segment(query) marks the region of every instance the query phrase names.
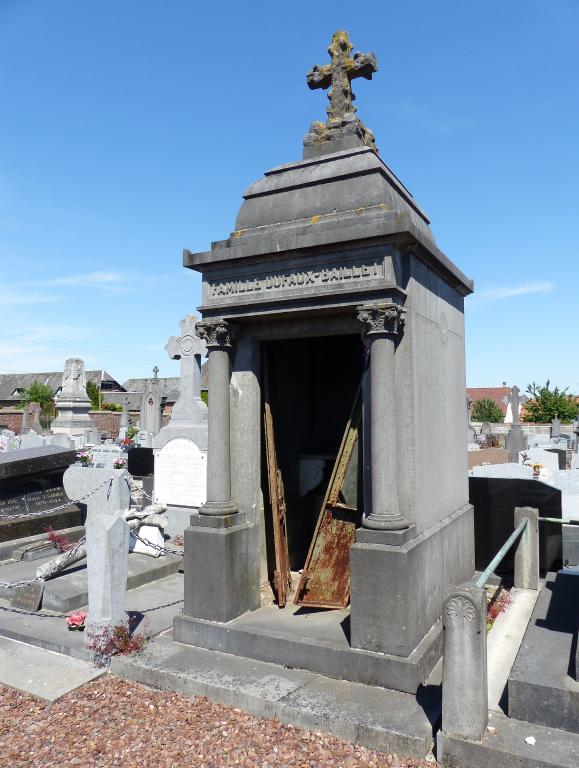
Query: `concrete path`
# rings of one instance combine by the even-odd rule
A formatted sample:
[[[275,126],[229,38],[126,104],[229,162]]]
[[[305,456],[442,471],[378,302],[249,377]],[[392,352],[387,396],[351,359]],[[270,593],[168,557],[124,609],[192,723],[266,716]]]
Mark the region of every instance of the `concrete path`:
[[[538,591],[514,588],[510,592],[511,602],[507,609],[497,617],[487,637],[488,697],[488,704],[489,710],[497,712],[504,712],[500,704],[512,668],[523,639],[539,593]]]
[[[65,694],[102,675],[104,670],[96,668],[93,664],[66,656],[13,640],[0,637],[0,683],[32,695],[50,702],[54,702]]]

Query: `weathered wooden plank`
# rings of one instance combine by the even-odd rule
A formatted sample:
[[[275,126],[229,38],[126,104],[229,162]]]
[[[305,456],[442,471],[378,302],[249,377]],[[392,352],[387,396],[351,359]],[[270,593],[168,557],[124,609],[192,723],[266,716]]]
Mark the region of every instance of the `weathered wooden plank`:
[[[269,389],[269,374],[267,366],[264,361],[264,425],[269,494],[271,509],[275,556],[275,567],[272,579],[272,584],[279,607],[283,608],[286,604],[288,591],[292,589],[291,571],[290,573],[287,534],[287,513],[282,475],[277,462],[274,425],[270,402]]]
[[[350,593],[350,569],[349,550],[355,539],[355,530],[361,523],[362,512],[357,507],[356,481],[352,476],[353,470],[357,475],[357,455],[361,421],[361,391],[359,387],[345,431],[306,560],[302,575],[294,600],[297,605],[326,608],[343,608],[348,605]]]

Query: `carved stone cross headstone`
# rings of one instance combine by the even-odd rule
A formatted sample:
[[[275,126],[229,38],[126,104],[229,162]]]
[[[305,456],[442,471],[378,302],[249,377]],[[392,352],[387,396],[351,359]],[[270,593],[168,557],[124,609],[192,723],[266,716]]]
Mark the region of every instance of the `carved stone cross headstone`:
[[[356,108],[353,103],[355,96],[351,87],[351,81],[356,78],[372,79],[373,73],[377,71],[377,62],[374,53],[362,54],[358,52],[350,56],[353,47],[346,31],[336,31],[333,36],[328,51],[332,60],[330,64],[320,66],[316,65],[307,75],[307,83],[310,89],[329,88],[328,97],[330,104],[327,110],[328,119],[326,123],[314,122],[304,140],[304,147],[338,141],[347,137],[358,137],[357,144],[365,144],[376,151],[373,133],[368,129],[355,116]]]
[[[512,387],[511,394],[511,400],[512,422],[514,424],[520,423],[520,406],[525,404],[529,399],[525,396],[520,396],[520,390],[516,385]]]
[[[521,428],[520,421],[520,406],[528,401],[527,396],[520,396],[520,391],[517,385],[513,386],[509,397],[510,401],[512,416],[512,422],[511,427],[506,437],[506,446],[509,456],[509,462],[517,463],[520,452],[526,450],[528,443],[527,439]]]
[[[190,422],[198,420],[198,403],[201,399],[200,395],[201,387],[201,357],[207,354],[205,341],[198,336],[194,326],[199,318],[189,315],[180,322],[181,336],[175,336],[170,338],[165,348],[171,359],[178,359],[181,363],[180,390],[179,398],[173,407],[171,418],[171,422],[174,426],[179,422]]]

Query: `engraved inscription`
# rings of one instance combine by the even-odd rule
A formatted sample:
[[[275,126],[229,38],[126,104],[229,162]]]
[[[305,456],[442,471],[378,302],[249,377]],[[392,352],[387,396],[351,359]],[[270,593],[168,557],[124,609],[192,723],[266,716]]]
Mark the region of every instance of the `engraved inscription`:
[[[176,438],[171,440],[162,448],[155,451],[155,501],[180,506],[198,507],[206,502],[206,486],[207,468],[206,453],[201,451],[191,440],[183,438]]]
[[[209,298],[221,296],[235,296],[248,293],[273,293],[301,286],[324,286],[337,283],[354,283],[361,280],[380,278],[384,278],[384,264],[379,262],[368,264],[345,265],[309,270],[299,270],[288,272],[281,272],[248,279],[241,279],[225,281],[208,281]]]

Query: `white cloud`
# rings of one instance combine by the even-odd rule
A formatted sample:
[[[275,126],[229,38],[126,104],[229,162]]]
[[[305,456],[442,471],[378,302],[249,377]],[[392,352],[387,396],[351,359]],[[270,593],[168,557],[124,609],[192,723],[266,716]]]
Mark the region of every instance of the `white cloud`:
[[[49,284],[58,285],[73,285],[71,286],[85,285],[89,286],[96,285],[114,285],[125,282],[128,278],[119,272],[98,272],[61,277],[52,279],[48,281]]]
[[[68,357],[79,356],[84,359],[87,369],[100,362],[91,351],[94,328],[77,325],[46,325],[42,326],[22,328],[17,331],[9,333],[0,333],[0,373],[16,372],[58,371],[63,369],[64,363]]]
[[[0,295],[0,306],[10,306],[43,303],[60,301],[62,297],[55,295],[32,293],[16,293],[12,294],[4,294]]]
[[[475,292],[475,297],[482,301],[488,302],[508,299],[520,296],[536,294],[544,294],[552,292],[555,286],[552,282],[535,282],[533,283],[525,283],[513,286],[491,287]]]
[[[138,275],[132,275],[119,272],[113,272],[96,271],[90,273],[66,276],[55,278],[47,281],[47,285],[69,287],[92,288],[99,288],[109,292],[122,293],[133,292],[138,289],[141,279]]]

